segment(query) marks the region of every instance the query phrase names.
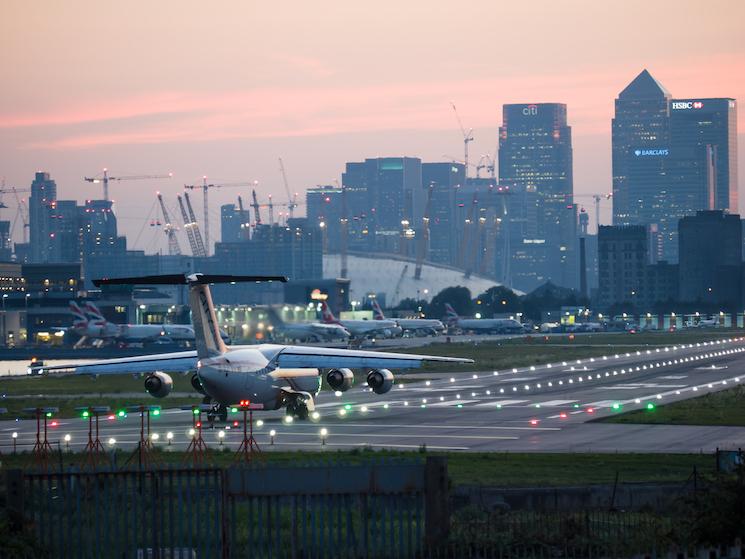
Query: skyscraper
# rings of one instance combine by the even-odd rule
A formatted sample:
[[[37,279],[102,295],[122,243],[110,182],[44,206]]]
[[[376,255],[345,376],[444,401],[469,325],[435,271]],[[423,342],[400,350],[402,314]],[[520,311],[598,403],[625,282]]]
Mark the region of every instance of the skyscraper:
[[[56,182],[50,178],[50,174],[46,172],[37,172],[31,186],[31,195],[29,199],[30,261],[36,263],[44,263],[49,261],[51,249],[50,241],[52,232],[52,221],[50,213],[50,207],[57,197]]]
[[[671,191],[680,195],[682,200],[688,200],[686,209],[707,210],[729,210],[732,214],[738,211],[737,155],[737,127],[736,100],[728,98],[672,100],[670,113],[671,147],[674,165],[671,175]]]
[[[401,157],[367,159],[363,162],[347,163],[345,172],[342,177],[342,184],[346,190],[347,214],[349,221],[349,245],[351,249],[373,250],[379,252],[400,252],[404,221],[410,225],[421,223],[425,198],[425,192],[422,186],[421,160],[417,158]]]
[[[615,115],[612,121],[613,216],[613,225],[643,224],[651,220],[657,223],[659,214],[664,212],[664,202],[658,197],[665,188],[665,167],[670,151],[669,104],[671,97],[668,91],[645,69],[621,92],[615,102]]]
[[[510,104],[503,106],[503,123],[499,131],[499,182],[503,185],[514,185],[520,191],[536,195],[524,199],[534,205],[524,211],[526,226],[524,239],[511,239],[512,251],[527,254],[535,278],[524,277],[519,284],[515,277],[515,286],[519,289],[532,289],[549,279],[558,284],[568,287],[576,287],[578,277],[575,259],[575,247],[577,240],[577,219],[573,196],[573,181],[571,128],[567,122],[567,109],[565,104],[554,103]],[[535,260],[529,255],[538,247]]]
[[[429,227],[429,254],[428,259],[433,262],[451,265],[457,265],[458,240],[456,232],[458,228],[456,223],[458,210],[457,203],[457,193],[465,183],[465,166],[460,163],[437,163],[422,163],[422,185],[425,191],[432,186],[432,197],[430,206]]]

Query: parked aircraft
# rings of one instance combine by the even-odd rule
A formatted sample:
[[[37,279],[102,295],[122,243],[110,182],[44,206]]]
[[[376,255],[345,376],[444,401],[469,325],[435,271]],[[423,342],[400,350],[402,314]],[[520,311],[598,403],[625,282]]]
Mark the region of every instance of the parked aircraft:
[[[349,331],[352,336],[359,338],[370,336],[381,336],[387,338],[393,337],[402,333],[402,329],[394,320],[350,320],[346,319],[340,320],[336,318],[324,300],[322,303],[322,310],[323,322],[327,324],[337,324],[342,326]]]
[[[394,319],[397,324],[402,328],[404,332],[412,332],[421,335],[436,335],[443,332],[445,328],[444,324],[439,320],[435,319],[424,319],[407,318],[403,319]],[[386,320],[383,312],[377,300],[373,299],[372,304],[375,320]]]
[[[465,319],[461,318],[449,303],[445,303],[447,325],[465,331],[472,331],[476,333],[508,334],[525,333],[525,328],[518,320],[501,318],[493,319]]]
[[[275,324],[274,331],[280,335],[286,340],[316,341],[320,342],[325,341],[346,340],[350,338],[350,334],[343,326],[336,324],[326,324],[319,322],[285,323],[274,309],[269,311],[272,316],[272,320]]]
[[[153,396],[160,398],[167,396],[173,388],[171,373],[193,372],[192,385],[205,396],[204,403],[213,404],[211,416],[218,415],[223,419],[227,417],[227,406],[249,402],[254,409],[276,410],[284,407],[289,415],[305,418],[314,410],[314,397],[320,389],[322,369],[329,384],[334,390],[344,391],[350,389],[354,380],[353,368],[365,369],[367,385],[377,394],[384,394],[392,388],[395,379],[391,369],[418,368],[424,361],[472,363],[470,359],[285,345],[226,346],[221,337],[209,287],[209,283],[233,283],[243,281],[288,281],[282,276],[242,276],[191,274],[93,280],[96,286],[116,284],[147,284],[188,285],[197,351],[190,351],[107,360],[79,365],[40,366],[31,370],[32,374],[44,374],[54,371],[65,371],[83,375],[130,374],[145,374],[145,390]]]

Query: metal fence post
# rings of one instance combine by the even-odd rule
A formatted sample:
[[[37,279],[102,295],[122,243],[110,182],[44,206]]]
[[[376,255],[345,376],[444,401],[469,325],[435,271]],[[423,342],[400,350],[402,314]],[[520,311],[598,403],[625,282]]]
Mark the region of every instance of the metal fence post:
[[[22,530],[24,525],[24,508],[25,492],[23,471],[19,469],[14,469],[5,471],[6,509],[10,524],[9,529],[14,532]]]
[[[425,544],[427,548],[432,548],[447,542],[449,535],[450,522],[449,503],[449,483],[447,471],[447,458],[428,456],[425,465]]]

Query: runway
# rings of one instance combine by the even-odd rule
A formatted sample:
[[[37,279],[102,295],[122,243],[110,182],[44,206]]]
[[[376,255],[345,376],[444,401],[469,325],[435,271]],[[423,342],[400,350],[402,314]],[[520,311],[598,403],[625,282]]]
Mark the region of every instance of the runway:
[[[318,420],[286,423],[281,412],[255,412],[255,438],[264,451],[300,449],[333,450],[363,447],[416,450],[424,446],[429,450],[527,452],[710,452],[717,448],[745,447],[745,428],[589,423],[596,417],[655,406],[732,387],[745,382],[745,338],[663,347],[630,353],[612,353],[601,357],[506,370],[458,373],[435,380],[396,385],[387,395],[373,395],[363,382],[345,393],[322,392],[317,399]],[[156,446],[184,449],[191,440],[192,415],[190,411],[166,410],[151,422]],[[130,414],[127,418],[101,419],[101,440],[118,448],[131,448],[139,441],[140,414]],[[81,450],[87,441],[88,422],[80,419],[63,419],[49,429],[49,441],[65,449],[64,434],[70,434],[70,449]],[[35,440],[36,421],[0,422],[0,452],[12,450],[12,431],[17,433],[18,450],[30,449]],[[241,414],[231,414],[229,425],[202,430],[205,441],[211,448],[236,448],[242,438],[241,428],[232,424]]]

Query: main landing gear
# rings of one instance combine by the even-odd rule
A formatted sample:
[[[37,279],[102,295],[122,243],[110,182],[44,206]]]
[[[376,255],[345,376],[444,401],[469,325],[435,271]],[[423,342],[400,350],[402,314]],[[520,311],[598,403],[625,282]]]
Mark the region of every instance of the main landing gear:
[[[286,409],[286,415],[301,420],[307,420],[309,416],[308,397],[304,396],[301,394],[293,394],[288,401]]]

